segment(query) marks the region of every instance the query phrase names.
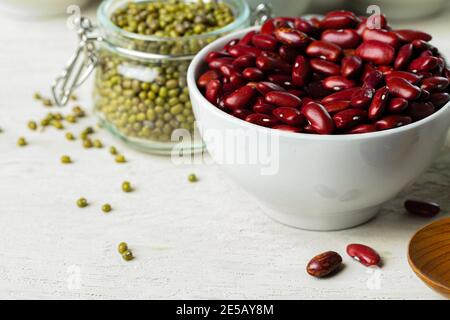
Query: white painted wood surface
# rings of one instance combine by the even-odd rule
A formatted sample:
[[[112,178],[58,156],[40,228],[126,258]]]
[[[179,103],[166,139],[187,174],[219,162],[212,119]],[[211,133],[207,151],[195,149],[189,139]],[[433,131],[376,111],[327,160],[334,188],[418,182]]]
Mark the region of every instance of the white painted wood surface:
[[[409,216],[404,213],[402,202],[406,195],[438,201],[444,209],[440,217],[447,216],[450,208],[450,142],[437,161],[408,192],[386,205],[378,217],[370,223],[346,231],[322,233],[297,230],[275,223],[264,215],[252,199],[213,165],[174,166],[169,158],[145,155],[128,149],[115,141],[104,131],[97,135],[108,145],[113,143],[125,153],[130,162],[123,165],[116,164],[106,150],[85,150],[76,142],[65,141],[63,132],[50,129],[44,133],[29,131],[26,126],[27,120],[42,117],[47,111],[30,98],[35,90],[47,92],[49,85],[74,48],[76,39],[72,31],[67,29],[64,16],[47,20],[19,20],[3,15],[0,20],[2,47],[0,51],[0,126],[4,131],[0,136],[0,298],[105,299],[214,298],[361,299],[434,299],[439,297],[414,276],[406,261],[406,250],[409,238],[417,229],[430,221]],[[310,257],[325,250],[335,250],[343,254],[346,267],[340,274],[327,280],[318,280],[306,275],[305,266]],[[345,245],[352,242],[363,242],[379,250],[386,263],[381,270],[372,273],[345,255]],[[450,12],[432,21],[420,21],[413,26],[435,34],[435,43],[450,55]],[[131,262],[124,262],[115,249],[120,241],[127,241],[137,258]],[[90,106],[90,83],[78,93],[84,106]],[[137,187],[134,193],[126,194],[120,191],[122,180],[129,180]],[[92,205],[82,210],[76,207],[75,200],[82,196],[88,198]],[[72,155],[75,164],[65,166],[58,163],[62,154]],[[16,139],[22,135],[28,139],[30,145],[23,149],[16,146]],[[71,130],[77,133],[86,125],[96,123],[91,116]],[[189,172],[196,172],[201,181],[190,185],[186,179]],[[100,206],[107,201],[115,208],[110,214],[101,213]]]

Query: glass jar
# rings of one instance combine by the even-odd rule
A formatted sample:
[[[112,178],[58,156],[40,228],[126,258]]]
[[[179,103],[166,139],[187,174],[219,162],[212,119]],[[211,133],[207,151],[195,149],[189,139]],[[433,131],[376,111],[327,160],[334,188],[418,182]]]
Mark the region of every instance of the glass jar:
[[[250,25],[250,10],[245,0],[220,0],[230,7],[235,20],[220,29],[198,35],[174,38],[164,38],[151,35],[144,35],[127,31],[119,27],[111,21],[112,14],[118,9],[125,6],[130,0],[107,0],[102,2],[97,11],[98,27],[94,28],[86,18],[80,20],[80,45],[75,56],[71,60],[63,75],[57,79],[53,87],[54,98],[57,104],[64,105],[67,101],[72,89],[80,85],[94,68],[96,68],[93,95],[94,110],[102,125],[114,135],[131,146],[147,152],[161,154],[170,154],[174,146],[180,147],[180,141],[172,141],[172,135],[179,129],[185,130],[194,138],[195,121],[190,102],[186,80],[186,73],[190,62],[195,54],[202,48],[219,37]],[[203,150],[203,142],[198,138],[187,139],[185,146],[181,143],[181,149],[197,152]],[[82,60],[82,70],[77,69],[77,60]],[[144,0],[132,2],[152,2],[152,0]]]

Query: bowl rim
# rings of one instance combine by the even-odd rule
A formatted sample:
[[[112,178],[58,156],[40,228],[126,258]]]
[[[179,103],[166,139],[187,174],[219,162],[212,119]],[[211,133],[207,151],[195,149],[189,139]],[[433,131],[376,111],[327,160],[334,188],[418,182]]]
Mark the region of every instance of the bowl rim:
[[[408,262],[411,268],[423,281],[427,281],[431,283],[438,288],[442,289],[440,290],[450,291],[450,286],[446,286],[446,285],[435,280],[425,275],[422,271],[416,264],[411,254],[413,241],[420,233],[436,224],[446,223],[447,221],[450,222],[450,217],[439,219],[429,223],[417,230],[410,239],[408,245],[407,256]]]
[[[415,129],[434,120],[446,112],[450,113],[450,101],[439,110],[433,114],[425,118],[407,125],[400,127],[386,130],[367,133],[355,134],[329,135],[311,134],[290,132],[282,130],[278,130],[261,126],[242,120],[227,113],[219,109],[214,105],[208,101],[200,91],[197,85],[196,76],[197,71],[202,65],[206,56],[213,48],[222,46],[232,39],[241,37],[246,33],[251,31],[258,30],[261,26],[254,26],[233,32],[210,43],[197,53],[188,68],[187,77],[188,86],[191,94],[199,98],[203,108],[204,108],[227,121],[230,121],[238,125],[246,127],[250,129],[253,128],[267,132],[271,132],[283,137],[300,139],[326,141],[337,141],[360,140],[382,138],[394,134],[404,133]]]

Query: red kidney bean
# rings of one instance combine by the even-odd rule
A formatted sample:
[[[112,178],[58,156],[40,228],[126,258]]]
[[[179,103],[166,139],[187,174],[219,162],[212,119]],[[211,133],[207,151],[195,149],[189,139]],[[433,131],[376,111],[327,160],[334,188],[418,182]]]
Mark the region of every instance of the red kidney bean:
[[[260,81],[264,79],[264,73],[260,70],[256,68],[245,68],[242,73],[243,77],[251,81]]]
[[[209,53],[208,53],[205,58],[205,61],[209,63],[210,62],[218,58],[229,57],[229,56],[226,52],[218,51],[213,51]]]
[[[391,129],[406,125],[411,123],[412,119],[411,118],[407,116],[395,115],[389,115],[375,122],[375,124],[377,128],[377,130],[384,130]]]
[[[308,83],[305,89],[307,93],[311,98],[319,100],[331,94],[332,92],[331,90],[324,88],[324,87],[321,81],[313,81]]]
[[[424,89],[422,89],[421,92],[420,99],[418,100],[423,101],[428,101],[428,100],[430,97],[431,93],[428,91]]]
[[[322,30],[333,29],[344,29],[348,28],[352,29],[352,28],[356,27],[359,22],[358,18],[356,16],[353,12],[343,10],[337,11],[329,12],[320,23],[320,27]]]
[[[413,53],[413,45],[410,43],[403,45],[399,50],[395,59],[394,64],[394,68],[397,70],[402,70],[406,68],[411,60]]]
[[[319,58],[333,62],[337,62],[340,58],[342,54],[342,51],[340,47],[334,44],[328,42],[322,41],[314,41],[310,43],[306,50],[306,54],[311,57]]]
[[[300,86],[304,86],[306,83],[310,75],[310,65],[306,58],[300,55],[296,58],[294,65],[292,69],[292,83],[295,85]]]
[[[381,260],[379,254],[373,249],[372,248],[365,245],[359,244],[351,244],[347,246],[346,250],[348,255],[359,262],[365,266],[369,267],[370,266],[377,266],[380,264]]]
[[[232,65],[226,65],[228,64],[220,66],[219,70],[225,77],[229,77],[233,74],[235,74],[239,73],[239,70],[235,67]]]
[[[402,78],[389,78],[386,82],[389,91],[393,96],[403,98],[409,101],[418,99],[421,93],[421,89]]]
[[[234,59],[230,57],[224,57],[220,58],[212,59],[213,60],[209,61],[208,65],[210,69],[214,69],[217,70],[223,65],[229,64],[230,65],[233,63]]]
[[[273,34],[281,43],[298,48],[303,48],[308,44],[310,40],[308,36],[304,33],[298,30],[290,28],[283,27],[275,30]]]
[[[346,131],[347,134],[357,134],[368,133],[377,131],[377,129],[375,125],[373,124],[360,124]]]
[[[272,91],[265,94],[265,101],[271,104],[275,105],[279,107],[285,107],[298,108],[302,105],[301,103],[301,99],[298,97],[292,94],[285,91]]]
[[[258,125],[266,127],[272,127],[278,124],[278,120],[274,117],[266,114],[262,114],[256,113],[255,114],[251,114],[246,117],[245,121]]]
[[[381,29],[366,29],[363,33],[362,35],[363,41],[368,41],[373,40],[381,42],[389,45],[395,48],[397,48],[399,44],[399,40],[396,34],[393,32]]]
[[[231,56],[236,58],[243,55],[252,55],[257,56],[261,54],[261,49],[257,48],[248,45],[236,44],[238,45],[231,46],[228,50],[228,52]]]
[[[368,110],[368,116],[370,120],[375,120],[381,117],[387,106],[389,99],[389,89],[386,87],[382,87],[376,91]]]
[[[343,77],[350,78],[355,77],[360,71],[362,67],[363,63],[360,57],[356,56],[347,56],[342,59],[341,66],[341,73]]]
[[[312,258],[307,265],[306,269],[308,274],[315,277],[320,278],[330,275],[336,272],[340,267],[342,263],[342,257],[337,253],[333,251],[327,251]]]
[[[289,75],[281,74],[272,74],[267,76],[267,80],[269,80],[269,81],[284,87],[287,87],[292,86],[292,79]]]
[[[281,27],[286,27],[293,28],[294,26],[294,18],[284,17],[276,17],[278,18],[273,18],[268,20],[262,25],[261,29],[261,33],[266,34],[272,34],[275,29]]]
[[[300,18],[295,18],[294,23],[294,28],[310,36],[315,36],[319,31],[310,21]]]
[[[360,109],[347,109],[337,113],[333,116],[333,120],[337,129],[347,129],[356,125],[360,124],[366,120],[367,120],[367,111]]]
[[[418,121],[427,117],[435,112],[435,108],[433,104],[429,102],[414,102],[409,105],[408,110],[408,114],[412,119],[414,121]]]
[[[414,73],[423,72],[428,72],[432,70],[437,67],[439,62],[438,59],[439,58],[427,56],[425,57],[420,57],[413,60],[410,64],[408,68],[408,71],[410,71]]]
[[[323,98],[321,102],[324,103],[342,100],[351,100],[354,94],[359,88],[352,88],[344,90],[343,90],[329,95]]]
[[[208,101],[214,104],[217,104],[218,99],[221,93],[222,85],[221,87],[221,82],[218,80],[212,80],[207,84],[206,88],[205,95]]]
[[[279,107],[273,110],[273,115],[280,121],[286,124],[293,126],[298,126],[302,124],[304,120],[304,118],[300,111],[294,108],[288,107]]]
[[[352,107],[356,108],[360,108],[362,109],[368,107],[371,102],[373,98],[375,93],[375,89],[367,87],[363,87],[365,88],[358,88],[358,90],[353,93],[350,103]]]
[[[319,103],[315,102],[311,102],[303,106],[301,112],[305,117],[314,131],[319,134],[331,134],[334,130],[334,124],[333,120],[327,111],[324,106]]]
[[[436,109],[439,109],[446,105],[450,100],[450,94],[446,92],[439,92],[441,93],[437,93],[431,94],[429,99],[431,103],[435,106]]]
[[[426,217],[433,217],[437,215],[440,211],[440,206],[436,203],[432,202],[428,202],[417,200],[405,200],[404,205],[405,209],[410,213],[421,216]]]
[[[373,70],[373,71],[368,72],[364,78],[363,79],[363,87],[367,88],[374,89],[378,88],[382,83],[383,82],[384,76],[381,71],[377,70]]]
[[[251,42],[253,37],[256,33],[256,31],[251,31],[247,33],[238,43],[242,45],[249,45]],[[230,47],[233,45],[228,46]]]
[[[285,45],[284,45],[280,47],[278,52],[281,58],[290,64],[292,64],[294,63],[296,58],[299,54],[299,51],[296,49],[292,47]]]
[[[300,98],[302,98],[305,94],[306,93],[302,90],[298,89],[289,89],[286,91]]]
[[[350,101],[342,100],[338,100],[340,101],[322,102],[322,104],[325,108],[330,114],[336,113],[343,110],[348,109],[350,106]]]
[[[430,92],[431,93],[443,91],[448,87],[450,82],[448,78],[442,77],[431,77],[423,80],[421,88]]]
[[[392,78],[402,78],[406,80],[412,84],[417,84],[420,80],[421,78],[416,74],[404,71],[393,71],[386,75],[386,81],[388,81]]]
[[[277,39],[271,35],[267,34],[254,34],[251,41],[252,41],[253,45],[261,49],[266,50],[272,51],[276,49],[277,49],[278,43]]]
[[[256,113],[260,113],[265,114],[272,115],[272,111],[277,108],[277,107],[273,105],[266,102],[263,97],[258,97],[256,100],[255,104],[253,106],[252,110]]]
[[[329,76],[335,75],[339,75],[340,73],[340,68],[341,68],[338,64],[328,61],[320,59],[311,59],[309,62],[312,70],[319,73]]]
[[[221,76],[220,73],[215,70],[208,70],[200,76],[197,82],[198,86],[201,88],[206,88],[207,84],[212,80],[220,80]]]
[[[284,91],[286,90],[282,87],[274,83],[266,81],[264,81],[256,84],[256,89],[263,95],[267,94],[268,92],[275,91]]]
[[[339,30],[327,30],[323,32],[321,36],[321,40],[332,43],[337,45],[343,49],[352,49],[356,47],[360,42],[360,37],[355,30],[351,29],[343,29]]]
[[[326,89],[337,91],[339,91],[350,88],[355,87],[356,84],[355,81],[351,80],[341,76],[331,76],[326,78],[322,81],[323,85]]]
[[[233,109],[232,115],[242,120],[245,120],[247,116],[251,114],[252,112],[246,109],[235,109],[234,111]]]
[[[407,42],[411,42],[417,39],[419,39],[427,42],[431,40],[432,36],[424,32],[413,30],[395,30],[394,32],[401,41]]]
[[[390,45],[379,41],[373,40],[365,41],[356,49],[356,54],[362,58],[363,60],[371,62],[377,65],[390,65],[394,59],[395,55],[395,49]]]
[[[256,95],[256,91],[253,87],[249,86],[243,86],[232,93],[225,98],[224,101],[225,106],[233,110],[246,108],[253,100]]]
[[[232,64],[236,67],[239,68],[255,67],[256,57],[253,55],[244,55],[239,57],[238,57],[234,60]]]
[[[283,72],[289,73],[291,72],[291,68],[288,63],[280,59],[278,59],[271,57],[263,55],[261,55],[257,57],[256,62],[256,67],[263,71],[273,71],[277,70]]]
[[[277,125],[272,127],[272,129],[275,129],[285,131],[297,133],[302,131],[301,130],[299,127],[296,127],[288,125],[283,124],[281,125]]]
[[[241,87],[245,84],[245,81],[243,77],[238,73],[232,73],[229,78],[229,85],[230,91],[233,90],[235,90]],[[223,90],[227,92],[229,90]]]
[[[408,106],[408,102],[406,99],[400,98],[392,98],[389,103],[388,107],[388,111],[392,113],[400,113],[404,111]]]
[[[382,65],[383,66],[378,66],[378,71],[380,71],[384,76],[392,72],[393,70],[394,72],[394,68],[390,66]]]

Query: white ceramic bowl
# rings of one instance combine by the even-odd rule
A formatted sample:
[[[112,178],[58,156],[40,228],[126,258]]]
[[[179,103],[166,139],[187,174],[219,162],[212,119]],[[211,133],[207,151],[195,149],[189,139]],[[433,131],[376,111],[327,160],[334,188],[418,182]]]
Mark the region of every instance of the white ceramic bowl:
[[[450,108],[449,104],[427,118],[406,126],[386,131],[355,135],[316,135],[286,132],[278,130],[269,129],[246,122],[225,113],[207,101],[196,86],[196,79],[205,67],[204,58],[208,52],[221,49],[230,39],[241,37],[252,28],[248,28],[217,40],[200,51],[192,62],[188,71],[188,84],[194,112],[198,123],[199,130],[212,157],[234,180],[256,199],[267,214],[276,220],[288,225],[306,229],[319,230],[332,230],[348,228],[365,222],[374,217],[384,203],[394,197],[403,189],[412,184],[421,173],[428,167],[444,144],[450,124]],[[259,162],[250,157],[260,153],[263,154],[267,145],[264,138],[269,136],[276,141],[270,158],[271,164],[263,156]],[[238,136],[257,134],[261,138],[249,143],[243,143],[237,139],[228,138],[233,131]]]

